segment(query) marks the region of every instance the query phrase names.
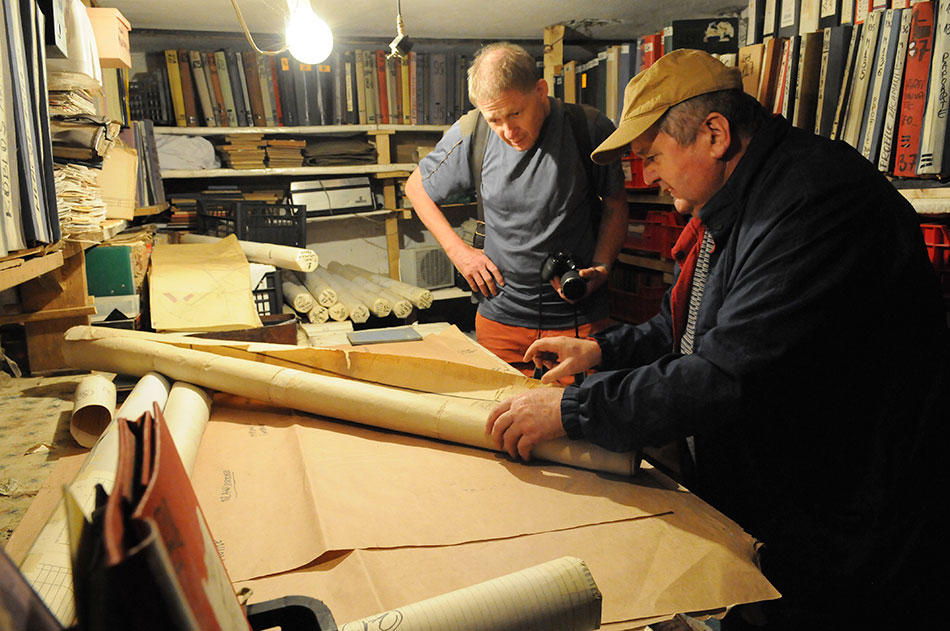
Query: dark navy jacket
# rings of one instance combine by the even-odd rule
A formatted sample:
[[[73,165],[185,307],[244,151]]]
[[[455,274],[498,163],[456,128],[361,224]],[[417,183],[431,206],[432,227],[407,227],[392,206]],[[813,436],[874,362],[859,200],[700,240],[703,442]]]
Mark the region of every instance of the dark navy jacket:
[[[716,244],[698,318],[693,356],[674,355],[668,292],[660,314],[642,325],[614,328],[595,336],[602,348],[601,371],[563,393],[561,412],[566,433],[618,451],[661,444],[695,434],[696,476],[692,489],[764,542],[765,569],[779,590],[793,590],[796,577],[818,576],[834,585],[835,575],[861,595],[890,588],[916,544],[914,518],[931,510],[929,492],[941,472],[936,453],[950,414],[934,397],[946,394],[947,380],[939,381],[946,350],[946,320],[934,271],[927,257],[914,210],[895,188],[850,146],[795,129],[779,116],[758,130],[729,180],[699,213]]]

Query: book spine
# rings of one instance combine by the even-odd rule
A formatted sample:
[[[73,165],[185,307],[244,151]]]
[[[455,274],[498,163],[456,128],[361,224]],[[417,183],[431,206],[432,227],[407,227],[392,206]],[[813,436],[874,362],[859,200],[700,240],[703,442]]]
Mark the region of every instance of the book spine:
[[[276,104],[271,86],[273,81],[270,78],[270,66],[264,55],[255,55],[258,68],[258,78],[260,83],[265,119],[267,126],[278,126],[278,120],[276,117]]]
[[[211,100],[210,90],[204,68],[204,63],[200,52],[196,51],[189,51],[189,58],[196,91],[205,126],[216,126]]]
[[[364,50],[363,53],[364,88],[366,96],[366,109],[367,115],[366,120],[367,124],[376,124],[380,122],[377,117],[377,102],[376,86],[377,82],[376,63],[376,57],[374,52],[370,50]]]
[[[818,100],[816,106],[816,115],[814,128],[813,130],[815,134],[821,134],[823,127],[823,121],[828,114],[824,111],[825,105],[825,93],[827,84],[829,68],[832,31],[831,27],[827,27],[822,30],[822,42],[821,65],[819,77]]]
[[[944,158],[948,110],[949,102],[946,95],[950,89],[950,36],[950,2],[939,2],[936,7],[933,49],[930,68],[927,105],[924,114],[917,174],[930,176],[943,174],[948,170]]]
[[[232,53],[225,51],[224,54],[226,64],[228,68],[228,76],[232,97],[234,104],[235,117],[237,126],[244,127],[249,126],[249,122],[246,116],[244,96],[243,92],[236,59]]]
[[[217,66],[214,53],[204,53],[205,59],[205,68],[209,78],[209,84],[211,87],[212,103],[217,121],[220,126],[230,126],[225,106],[222,88],[217,70]]]
[[[263,96],[261,89],[261,83],[258,72],[258,66],[256,58],[256,54],[252,51],[245,51],[241,53],[242,57],[242,63],[247,84],[252,115],[253,126],[258,127],[266,126],[266,120]]]
[[[859,141],[860,150],[866,159],[876,163],[877,156],[872,156],[872,150],[875,144],[875,132],[879,118],[879,105],[886,104],[886,101],[882,103],[882,95],[885,74],[889,75],[887,67],[888,52],[891,45],[891,33],[894,22],[894,10],[888,8],[885,12],[880,32],[875,62],[869,89],[869,97],[866,109],[865,121]],[[893,42],[896,46],[896,37]]]
[[[413,101],[412,97],[414,85],[411,79],[410,57],[407,55],[400,59],[401,73],[402,97],[402,124],[411,124]]]
[[[273,100],[274,114],[274,125],[281,126],[283,119],[283,105],[279,88],[279,73],[278,60],[273,56],[269,56],[267,60],[267,65],[269,70],[267,79],[270,87],[270,93]]]
[[[927,98],[927,90],[933,39],[934,9],[932,1],[929,0],[917,3],[913,6],[907,53],[906,58],[897,135],[897,143],[893,174],[898,177],[915,177],[917,165],[924,110]]]
[[[880,27],[881,12],[873,12],[868,14],[865,20],[861,42],[855,64],[855,74],[848,102],[843,140],[857,149],[861,147],[859,143],[875,57]]]
[[[375,60],[377,95],[377,114],[379,118],[378,122],[382,124],[389,124],[389,101],[387,81],[386,54],[384,50],[375,50]]]
[[[254,120],[251,108],[251,103],[242,55],[241,51],[234,51],[233,57],[240,83],[240,87],[244,104],[244,117],[246,126],[254,126]]]
[[[855,63],[862,38],[863,25],[853,25],[844,69],[844,73],[838,97],[830,138],[839,140],[843,135],[847,106],[855,71]]]
[[[185,104],[185,118],[188,122],[188,127],[198,127],[201,123],[201,118],[200,109],[196,92],[198,88],[195,83],[194,74],[191,70],[191,59],[187,50],[178,50],[178,69],[181,70],[181,87],[182,99]]]
[[[184,107],[184,102],[182,89],[181,74],[178,62],[178,54],[176,50],[165,50],[164,53],[172,96],[172,101],[174,110],[176,126],[183,127],[188,126],[188,122]]]
[[[367,124],[367,100],[364,69],[363,64],[364,55],[362,49],[355,49],[353,53],[354,77],[353,77],[357,110],[357,123],[363,125]]]
[[[227,61],[224,51],[214,51],[213,56],[218,75],[224,106],[224,112],[228,122],[228,125],[234,127],[238,126],[237,111],[235,102],[231,87],[231,83]]]
[[[881,136],[880,152],[878,159],[878,169],[882,172],[889,173],[893,151],[893,141],[905,65],[912,13],[911,9],[901,9],[901,23],[898,42],[895,53],[893,71],[890,82],[886,107],[886,114]]]

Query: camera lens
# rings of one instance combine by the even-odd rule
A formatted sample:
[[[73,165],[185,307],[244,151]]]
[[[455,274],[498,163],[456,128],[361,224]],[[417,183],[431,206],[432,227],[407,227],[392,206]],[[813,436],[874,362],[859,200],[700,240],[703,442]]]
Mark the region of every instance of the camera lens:
[[[577,270],[569,270],[562,275],[560,280],[563,294],[567,298],[571,300],[577,300],[583,297],[586,292],[586,283],[580,276]]]

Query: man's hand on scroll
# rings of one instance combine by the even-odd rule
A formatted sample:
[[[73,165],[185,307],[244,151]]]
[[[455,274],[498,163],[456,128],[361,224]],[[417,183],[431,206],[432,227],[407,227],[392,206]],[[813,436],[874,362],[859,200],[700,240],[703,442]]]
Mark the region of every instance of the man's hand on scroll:
[[[453,253],[452,260],[458,270],[465,278],[471,290],[486,296],[493,296],[498,294],[498,287],[505,285],[503,278],[497,267],[485,254],[483,250],[475,248],[464,243],[460,248]]]
[[[563,336],[555,336],[538,339],[529,346],[524,357],[525,362],[534,362],[535,366],[548,369],[541,379],[542,383],[557,383],[559,379],[580,373],[585,373],[601,363],[601,350],[599,344],[594,340]]]
[[[490,435],[496,449],[505,451],[514,459],[519,457],[529,462],[533,448],[541,442],[564,436],[565,432],[561,423],[560,403],[563,389],[556,387],[550,388],[536,388],[503,401],[490,412],[486,426],[486,434]]]

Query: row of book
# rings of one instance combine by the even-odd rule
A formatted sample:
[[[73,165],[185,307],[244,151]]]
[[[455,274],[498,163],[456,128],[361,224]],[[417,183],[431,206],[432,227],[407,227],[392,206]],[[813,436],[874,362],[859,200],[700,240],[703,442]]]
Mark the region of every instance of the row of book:
[[[467,56],[461,54],[413,52],[402,58],[388,56],[385,50],[355,49],[334,52],[325,64],[313,65],[300,63],[288,55],[267,56],[251,51],[222,50],[212,51],[169,49],[161,53],[161,61],[151,58],[148,72],[137,75],[128,87],[132,119],[146,118],[158,125],[177,126],[244,127],[307,126],[354,124],[450,124],[470,108],[467,98]]]
[[[651,65],[666,52],[683,48],[704,50],[717,57],[728,65],[736,65],[739,46],[739,17],[713,17],[673,20],[660,32],[648,34],[631,41],[603,47],[587,62],[568,61],[554,77],[554,96],[569,102],[580,102],[596,108],[618,125],[622,113],[624,88],[631,78]]]
[[[818,31],[786,37],[769,37],[762,43],[743,47],[739,54],[745,89],[776,114],[782,114],[796,126],[851,144],[881,171],[900,178],[939,178],[950,174],[950,158],[947,154],[947,93],[950,88],[946,60],[950,54],[950,0],[920,0],[908,8],[878,9],[870,11],[861,22],[827,27]]]
[[[0,6],[0,128],[0,256],[38,245],[53,243],[60,239],[61,233],[54,179],[46,72],[36,70],[45,68],[45,38],[44,17],[36,2],[29,0],[18,2],[3,0]]]
[[[841,25],[863,24],[871,12],[880,10],[910,8],[915,0],[748,0],[747,16],[746,45],[762,43],[769,37],[791,37]]]

